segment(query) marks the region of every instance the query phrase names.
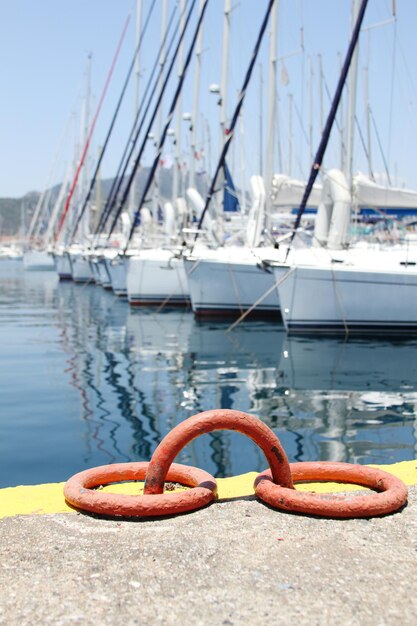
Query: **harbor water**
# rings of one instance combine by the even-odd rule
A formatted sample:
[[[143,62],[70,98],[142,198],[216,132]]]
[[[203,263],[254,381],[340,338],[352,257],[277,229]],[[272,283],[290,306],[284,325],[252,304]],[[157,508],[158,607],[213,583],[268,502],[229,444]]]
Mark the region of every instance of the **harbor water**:
[[[19,261],[0,261],[0,487],[62,481],[77,472],[96,465],[119,462],[148,460],[160,440],[172,427],[192,414],[214,408],[232,408],[256,415],[276,432],[291,461],[327,460],[382,464],[415,459],[417,443],[417,340],[406,341],[287,337],[280,322],[244,322],[228,333],[229,323],[198,323],[189,310],[134,309],[99,286],[60,282],[54,272],[25,272]],[[205,435],[188,445],[177,458],[178,462],[196,465],[220,477],[266,468],[262,452],[247,438],[239,434],[221,431]]]

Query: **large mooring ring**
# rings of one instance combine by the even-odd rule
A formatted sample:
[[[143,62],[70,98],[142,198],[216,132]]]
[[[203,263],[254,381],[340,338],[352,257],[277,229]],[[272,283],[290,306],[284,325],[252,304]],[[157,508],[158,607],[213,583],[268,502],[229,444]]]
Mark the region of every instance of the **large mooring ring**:
[[[334,482],[354,484],[370,488],[379,492],[363,496],[351,495],[347,496],[311,493],[290,489],[274,483],[269,469],[259,474],[255,481],[255,493],[263,501],[273,507],[281,510],[319,516],[339,518],[351,518],[368,517],[388,514],[398,510],[406,503],[408,494],[406,486],[400,479],[382,470],[365,466],[346,463],[326,462],[301,462],[290,464],[291,472],[294,483],[306,481],[315,482]]]
[[[124,481],[142,481],[146,478],[149,462],[132,462],[100,466],[77,473],[66,482],[64,489],[64,496],[68,503],[78,509],[107,516],[144,517],[156,517],[176,514],[195,510],[212,502],[217,496],[217,484],[215,479],[208,473],[198,468],[174,463],[170,466],[164,480],[191,487],[190,489],[155,495],[137,495],[117,494],[94,489],[96,487]]]

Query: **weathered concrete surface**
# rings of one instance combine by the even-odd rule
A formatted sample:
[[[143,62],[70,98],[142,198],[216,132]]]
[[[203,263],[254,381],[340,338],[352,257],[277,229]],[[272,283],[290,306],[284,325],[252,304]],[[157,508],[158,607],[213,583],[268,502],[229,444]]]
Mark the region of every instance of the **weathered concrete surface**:
[[[262,624],[333,625],[400,625],[417,623],[417,487],[410,488],[409,505],[399,514],[371,520],[334,521],[278,513],[251,498],[214,504],[202,511],[165,520],[132,522],[103,520],[81,515],[60,514],[21,516],[3,519],[0,524],[0,624],[15,625],[53,624],[114,625],[124,624],[157,625],[258,625]]]

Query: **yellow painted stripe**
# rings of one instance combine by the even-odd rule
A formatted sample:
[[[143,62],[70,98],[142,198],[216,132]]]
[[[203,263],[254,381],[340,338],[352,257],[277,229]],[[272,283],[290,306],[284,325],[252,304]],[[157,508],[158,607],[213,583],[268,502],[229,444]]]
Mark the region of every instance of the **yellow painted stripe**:
[[[25,514],[39,514],[68,512],[75,513],[66,503],[63,496],[63,489],[64,483],[53,483],[30,486],[22,486],[0,489],[0,518]],[[233,477],[217,479],[219,495],[219,499],[236,498],[253,494],[253,483],[257,475],[255,471]],[[400,478],[408,485],[417,485],[417,461],[408,461],[391,465],[373,466],[384,470]],[[298,485],[296,489],[325,493],[356,490],[357,486],[334,483],[311,483],[307,485]],[[140,493],[142,484],[134,482],[110,485],[104,489],[117,493]]]

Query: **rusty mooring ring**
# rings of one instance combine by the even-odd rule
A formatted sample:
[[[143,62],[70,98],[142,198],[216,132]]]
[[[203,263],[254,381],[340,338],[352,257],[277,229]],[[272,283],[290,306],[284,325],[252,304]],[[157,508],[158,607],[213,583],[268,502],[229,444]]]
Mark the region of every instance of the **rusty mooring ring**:
[[[283,510],[305,514],[339,518],[352,518],[378,516],[394,512],[403,506],[407,500],[407,488],[401,480],[391,474],[375,468],[347,463],[319,462],[302,462],[290,464],[292,476],[295,483],[304,481],[327,482],[339,482],[359,485],[373,489],[379,492],[368,495],[351,497],[347,496],[340,496],[331,497],[327,494],[317,494],[289,489],[275,483],[269,469],[259,474],[255,481],[255,491],[257,496],[272,507]]]
[[[285,452],[278,438],[268,426],[255,416],[235,410],[218,409],[203,412],[195,415],[181,422],[168,433],[160,443],[153,454],[149,466],[144,488],[144,494],[162,494],[164,477],[176,456],[189,442],[201,435],[212,431],[225,429],[239,432],[251,438],[263,451],[269,464],[275,482],[289,488],[293,487],[290,468]]]
[[[209,504],[217,495],[217,484],[215,479],[208,473],[198,468],[177,464],[172,464],[163,479],[191,487],[191,489],[167,494],[153,495],[131,495],[111,493],[93,489],[95,487],[102,486],[117,482],[126,481],[144,480],[149,464],[148,462],[133,462],[101,466],[83,471],[72,476],[66,483],[64,489],[64,495],[68,503],[81,510],[108,516],[149,517],[170,515],[195,510]]]

